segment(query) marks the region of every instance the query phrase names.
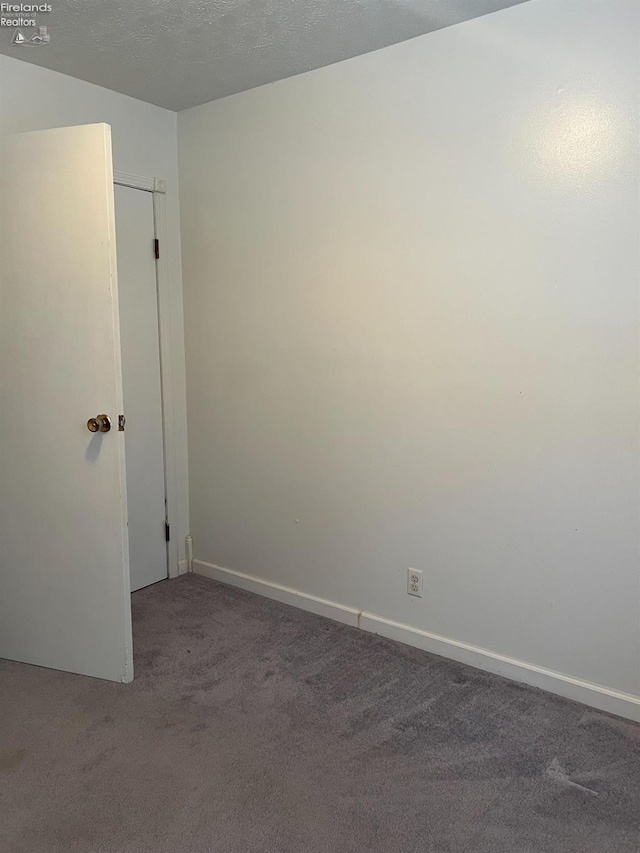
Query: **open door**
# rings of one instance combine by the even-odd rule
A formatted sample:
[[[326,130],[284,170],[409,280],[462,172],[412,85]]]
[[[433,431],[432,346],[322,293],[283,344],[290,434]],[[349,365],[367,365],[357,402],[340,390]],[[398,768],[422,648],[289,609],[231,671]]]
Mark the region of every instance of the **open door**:
[[[133,678],[124,447],[124,434],[118,430],[118,416],[123,413],[116,272],[113,178],[110,129],[105,123],[20,134],[4,138],[0,173],[0,657],[118,681],[129,681]],[[111,430],[90,432],[87,421],[102,415],[111,417]],[[106,422],[99,419],[90,426],[104,427]]]

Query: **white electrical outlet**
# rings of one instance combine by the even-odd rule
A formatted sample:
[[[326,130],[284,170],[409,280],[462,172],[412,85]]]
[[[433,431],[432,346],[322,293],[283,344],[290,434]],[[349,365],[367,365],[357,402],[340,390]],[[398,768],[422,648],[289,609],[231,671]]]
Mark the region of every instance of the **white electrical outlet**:
[[[407,571],[407,593],[410,595],[421,598],[423,594],[423,571],[417,569],[409,568]]]

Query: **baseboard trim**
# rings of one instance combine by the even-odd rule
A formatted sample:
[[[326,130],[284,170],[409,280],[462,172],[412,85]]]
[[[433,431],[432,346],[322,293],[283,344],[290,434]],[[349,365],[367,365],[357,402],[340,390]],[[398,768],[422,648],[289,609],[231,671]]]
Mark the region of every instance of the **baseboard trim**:
[[[250,591],[268,598],[273,599],[357,628],[360,613],[357,609],[326,600],[282,585],[260,579],[256,577],[193,559],[193,572],[212,579]]]
[[[603,711],[640,722],[640,697],[618,691],[572,677],[535,665],[405,625],[375,614],[362,612],[360,623],[362,629],[453,660],[520,682],[525,683]]]
[[[168,578],[172,579],[176,578],[188,571],[188,566],[186,560],[180,560],[175,564],[169,564]]]
[[[194,559],[193,572],[299,608],[458,662],[536,687],[608,713],[640,722],[640,697],[629,694],[559,673],[545,668],[393,621],[382,616],[330,601],[246,574]]]

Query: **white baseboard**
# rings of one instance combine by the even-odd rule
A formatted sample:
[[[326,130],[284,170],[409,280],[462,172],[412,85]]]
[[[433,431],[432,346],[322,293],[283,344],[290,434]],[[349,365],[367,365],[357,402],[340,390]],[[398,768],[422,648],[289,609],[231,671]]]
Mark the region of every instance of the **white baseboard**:
[[[358,628],[359,610],[333,602],[239,572],[223,568],[193,559],[193,572],[213,579],[299,608]]]
[[[535,665],[441,636],[345,605],[330,601],[243,573],[213,565],[199,560],[193,560],[193,572],[222,582],[385,637],[464,664],[533,686],[600,710],[640,723],[640,697],[625,693],[569,676]]]
[[[178,573],[177,571],[178,576],[187,573],[188,569],[188,563],[186,559],[182,559],[184,560],[179,560],[178,565]]]
[[[640,697],[625,693],[556,672],[542,667],[505,656],[396,622],[374,614],[362,612],[360,622],[362,629],[489,672],[494,673],[509,679],[527,684],[613,714],[640,722]]]

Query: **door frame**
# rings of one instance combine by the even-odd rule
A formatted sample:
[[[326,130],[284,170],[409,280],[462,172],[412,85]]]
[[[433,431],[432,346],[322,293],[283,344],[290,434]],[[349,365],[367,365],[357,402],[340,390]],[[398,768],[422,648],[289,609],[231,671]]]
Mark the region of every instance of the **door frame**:
[[[154,235],[159,244],[159,255],[156,259],[156,287],[158,314],[163,433],[166,512],[166,518],[170,531],[170,538],[167,544],[167,570],[169,579],[180,575],[178,531],[178,507],[176,429],[174,375],[174,361],[171,343],[172,337],[171,301],[170,282],[167,261],[166,181],[162,178],[141,176],[114,169],[114,184],[152,193]]]

